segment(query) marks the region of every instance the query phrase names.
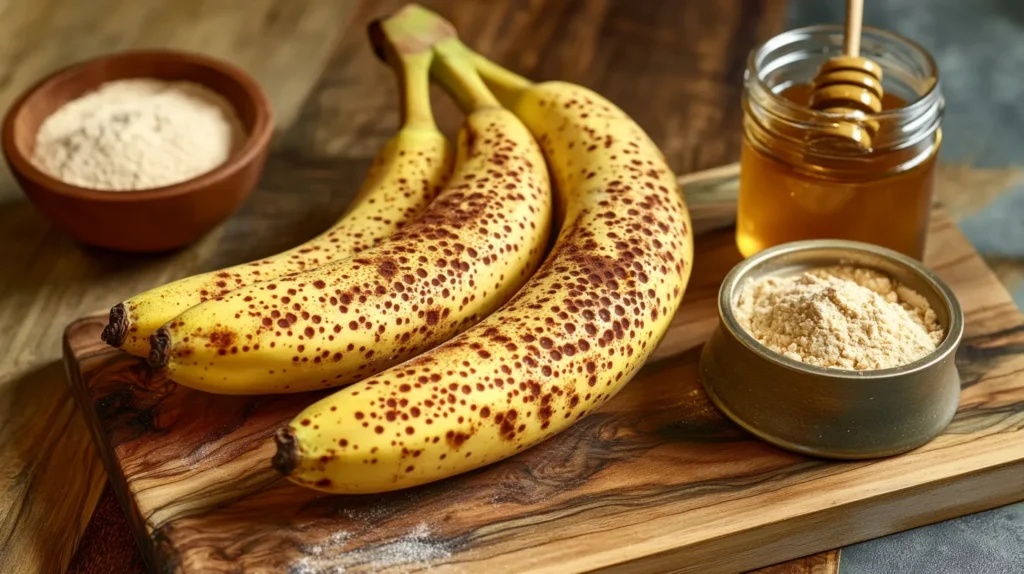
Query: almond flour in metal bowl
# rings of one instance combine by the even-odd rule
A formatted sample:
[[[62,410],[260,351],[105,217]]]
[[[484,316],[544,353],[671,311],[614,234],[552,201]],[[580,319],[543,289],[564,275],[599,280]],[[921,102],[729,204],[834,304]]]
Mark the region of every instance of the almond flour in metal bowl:
[[[753,434],[777,446],[800,453],[842,459],[860,459],[894,455],[921,446],[943,431],[956,413],[960,395],[960,379],[954,359],[964,331],[963,312],[951,288],[919,261],[891,250],[864,243],[839,240],[810,240],[783,244],[761,252],[736,265],[723,280],[718,299],[719,325],[702,350],[699,378],[712,401],[729,418]],[[753,328],[744,324],[743,316],[754,317]],[[756,333],[762,328],[770,333],[761,340]]]
[[[883,273],[873,269],[843,265],[812,269],[790,276],[766,276],[749,281],[740,293],[734,311],[739,324],[759,342],[774,351],[796,361],[823,367],[856,370],[886,369],[909,364],[935,350],[946,334],[926,298]]]

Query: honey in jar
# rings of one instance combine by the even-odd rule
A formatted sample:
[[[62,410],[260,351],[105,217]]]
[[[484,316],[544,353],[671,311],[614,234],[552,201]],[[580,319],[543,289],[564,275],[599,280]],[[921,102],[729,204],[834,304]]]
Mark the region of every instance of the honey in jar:
[[[917,258],[923,255],[931,203],[943,105],[934,62],[921,47],[893,33],[865,29],[861,54],[882,65],[885,94],[882,112],[857,121],[872,122],[875,135],[869,148],[817,136],[839,121],[856,121],[809,108],[810,84],[823,61],[842,53],[842,29],[831,26],[818,26],[785,32],[753,51],[747,69],[744,99],[744,121],[736,243],[745,257],[769,247],[794,240],[828,238],[857,240],[884,246]]]

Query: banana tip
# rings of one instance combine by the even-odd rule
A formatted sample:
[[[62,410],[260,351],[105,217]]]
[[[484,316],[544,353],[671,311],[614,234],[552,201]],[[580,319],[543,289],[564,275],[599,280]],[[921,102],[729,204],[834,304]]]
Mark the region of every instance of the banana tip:
[[[150,353],[148,359],[150,366],[157,368],[161,368],[167,365],[171,343],[171,337],[167,327],[162,327],[151,335],[150,340]]]
[[[384,18],[379,18],[372,21],[368,26],[367,31],[373,51],[379,60],[383,61],[387,60],[385,48],[386,38],[383,28],[383,22]]]
[[[108,323],[104,328],[101,334],[101,339],[109,345],[115,347],[121,347],[126,339],[129,326],[128,321],[127,313],[123,303],[120,303],[111,308],[108,319]]]
[[[271,463],[272,467],[284,476],[289,476],[295,469],[298,463],[298,446],[294,432],[288,426],[277,430],[274,436],[274,440],[277,446],[277,451],[273,457]]]

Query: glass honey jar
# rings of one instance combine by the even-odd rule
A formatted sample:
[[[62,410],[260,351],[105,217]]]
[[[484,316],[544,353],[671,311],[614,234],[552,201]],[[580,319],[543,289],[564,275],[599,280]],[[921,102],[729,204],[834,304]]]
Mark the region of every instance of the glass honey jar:
[[[843,29],[837,26],[816,26],[789,31],[771,39],[751,53],[745,75],[743,136],[737,223],[737,246],[745,257],[775,245],[796,240],[822,238],[852,239],[881,245],[920,259],[923,254],[932,198],[935,166],[941,139],[941,125],[944,103],[933,58],[919,45],[894,33],[865,28],[860,54],[875,61],[883,69],[883,111],[860,119],[811,109],[808,105],[812,81],[824,61],[843,53]],[[870,148],[819,136],[847,121],[871,128],[874,134]]]

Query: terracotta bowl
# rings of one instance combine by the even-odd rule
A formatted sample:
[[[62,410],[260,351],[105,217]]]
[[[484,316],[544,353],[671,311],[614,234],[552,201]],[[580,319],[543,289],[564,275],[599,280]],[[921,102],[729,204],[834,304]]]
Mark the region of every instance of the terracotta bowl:
[[[76,64],[52,74],[27,91],[9,110],[3,124],[2,147],[4,155],[17,181],[34,204],[55,226],[85,244],[128,252],[157,252],[177,248],[193,242],[231,215],[253,189],[262,172],[273,130],[272,115],[268,100],[254,79],[235,66],[199,54],[165,51],[139,51],[120,53]],[[42,122],[62,105],[112,80],[147,77],[168,80],[186,80],[201,84],[222,95],[235,109],[247,138],[228,161],[211,171],[181,183],[139,191],[108,191],[88,189],[62,182],[40,171],[30,161],[38,129]]]

